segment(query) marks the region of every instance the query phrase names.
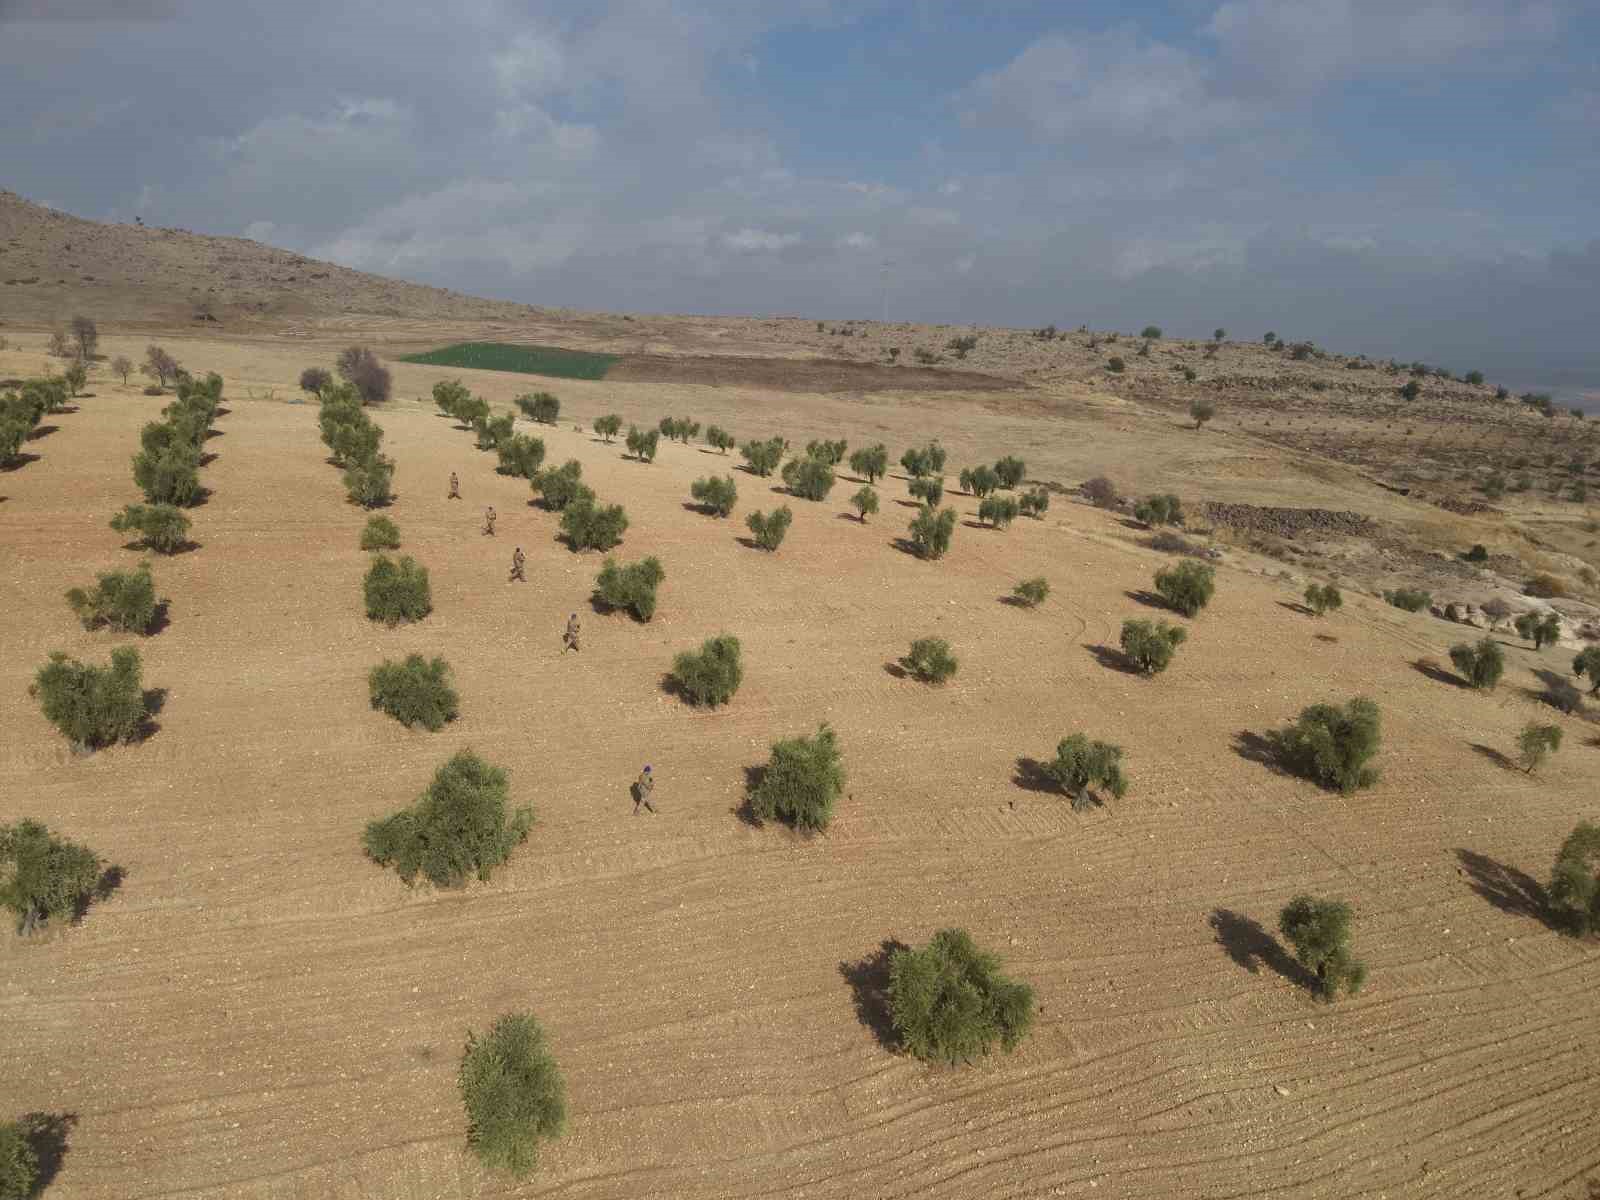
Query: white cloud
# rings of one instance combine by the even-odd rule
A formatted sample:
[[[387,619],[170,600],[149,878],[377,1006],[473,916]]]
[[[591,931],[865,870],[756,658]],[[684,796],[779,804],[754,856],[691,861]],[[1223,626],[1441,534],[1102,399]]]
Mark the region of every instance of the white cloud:
[[[838,240],[837,245],[842,248],[858,250],[869,250],[875,248],[878,243],[876,238],[866,232],[854,231]]]
[[[724,234],[720,240],[726,249],[741,253],[762,252],[776,252],[801,242],[799,234],[779,234],[747,227],[732,233]]]

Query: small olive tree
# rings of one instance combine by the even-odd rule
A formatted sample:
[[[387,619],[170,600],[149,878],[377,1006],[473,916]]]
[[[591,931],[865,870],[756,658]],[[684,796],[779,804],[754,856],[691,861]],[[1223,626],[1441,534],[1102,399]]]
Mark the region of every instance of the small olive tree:
[[[879,497],[875,490],[869,485],[865,485],[852,495],[850,502],[853,507],[857,509],[860,521],[864,524],[868,515],[873,515],[879,513]]]
[[[848,460],[851,470],[858,476],[866,479],[869,484],[874,484],[886,474],[888,463],[888,452],[885,445],[879,443],[871,447],[863,447],[851,453]]]
[[[946,450],[935,440],[922,448],[911,448],[904,452],[900,461],[907,474],[917,479],[927,476],[942,476],[946,461]]]
[[[919,949],[897,948],[889,959],[888,1005],[892,1026],[906,1050],[922,1060],[950,1064],[969,1063],[998,1043],[1008,1053],[1022,1041],[1032,1025],[1034,1002],[1032,987],[1004,976],[998,957],[981,951],[965,930],[951,928],[937,931],[927,945]]]
[[[581,483],[582,465],[576,459],[568,461],[559,468],[549,468],[535,473],[530,479],[531,489],[546,509],[552,511],[561,511],[575,500],[586,495],[592,499],[594,493]]]
[[[1326,788],[1340,790],[1344,795],[1375,784],[1379,772],[1369,764],[1381,746],[1380,710],[1373,700],[1357,697],[1342,706],[1319,704],[1305,707],[1294,724],[1269,736],[1269,744],[1286,767]]]
[[[713,476],[695,481],[691,486],[691,496],[707,514],[725,518],[730,515],[737,502],[737,486],[732,477],[717,478]]]
[[[711,425],[706,430],[705,437],[706,443],[724,455],[737,444],[733,434],[715,425]]]
[[[1216,409],[1214,403],[1208,400],[1198,399],[1191,403],[1189,410],[1190,417],[1194,420],[1196,431],[1200,430],[1204,424],[1214,418]]]
[[[906,671],[919,680],[926,683],[941,684],[956,673],[959,664],[946,640],[932,637],[914,639],[907,655],[902,658],[901,665]]]
[[[770,476],[777,467],[786,448],[782,438],[774,437],[765,441],[748,441],[741,449],[741,454],[745,458],[748,469],[754,474],[760,477]]]
[[[541,1027],[530,1014],[501,1015],[482,1040],[469,1032],[457,1079],[468,1118],[468,1144],[484,1166],[505,1171],[517,1178],[529,1177],[537,1167],[540,1142],[557,1139],[566,1127],[565,1085]]]
[[[398,548],[401,544],[399,529],[393,520],[386,516],[379,515],[369,518],[360,536],[360,549],[369,551]]]
[[[391,503],[394,497],[392,486],[395,467],[392,461],[380,455],[375,455],[348,464],[343,472],[343,481],[350,501],[368,509],[382,507]]]
[[[753,512],[747,515],[746,522],[759,548],[769,551],[776,551],[784,539],[792,520],[792,512],[785,504],[768,514]]]
[[[995,528],[1007,528],[1016,518],[1021,510],[1018,501],[1014,496],[991,495],[981,501],[978,512],[979,520],[988,523]]]
[[[796,458],[784,465],[781,475],[785,485],[792,494],[805,499],[816,501],[824,500],[836,482],[835,472],[824,459],[809,457]]]
[[[1170,664],[1177,650],[1186,640],[1187,632],[1183,627],[1171,625],[1164,621],[1131,619],[1124,621],[1119,642],[1124,653],[1140,672],[1151,675],[1163,672]]]
[[[596,419],[593,423],[593,429],[608,445],[622,429],[622,419],[619,414],[607,414]]]
[[[648,622],[653,618],[657,602],[656,589],[665,577],[664,569],[658,559],[652,557],[624,566],[609,556],[597,576],[593,596],[604,608],[629,610],[639,621]]]
[[[139,653],[134,647],[120,647],[112,651],[109,668],[84,664],[60,652],[52,652],[46,665],[37,671],[29,694],[39,699],[44,716],[77,748],[92,749],[119,742],[132,743],[142,734],[149,712],[142,685],[142,666]]]
[[[698,652],[680,652],[674,659],[672,677],[679,691],[694,704],[715,707],[729,702],[742,682],[742,667],[740,643],[735,636],[723,634],[704,641]]]
[[[1148,526],[1183,525],[1184,519],[1180,500],[1176,495],[1168,493],[1150,496],[1136,506],[1134,512],[1135,519]]]
[[[1592,684],[1590,695],[1600,693],[1600,646],[1588,646],[1574,658],[1572,668],[1574,674],[1581,678],[1587,675]]]
[[[0,905],[16,916],[18,932],[25,936],[53,918],[72,915],[89,898],[100,878],[101,862],[91,850],[51,834],[42,823],[26,818],[15,824],[0,824]],[[8,1193],[0,1186],[0,1197],[12,1194],[24,1199],[32,1193]],[[5,1180],[5,1163],[0,1155],[0,1184]]]
[[[437,731],[459,714],[459,698],[450,681],[451,670],[443,657],[435,657],[431,661],[412,653],[403,662],[386,660],[369,673],[369,689],[371,706],[386,713],[408,727],[420,725],[430,731]]]
[[[942,501],[944,489],[943,479],[938,477],[914,478],[909,485],[908,490],[912,496],[926,506],[936,506]]]
[[[1126,794],[1128,784],[1121,766],[1123,752],[1120,746],[1099,741],[1090,741],[1082,732],[1060,740],[1054,758],[1044,765],[1044,771],[1070,799],[1073,810],[1083,810],[1099,802],[1093,789],[1103,790],[1119,800]]]
[[[391,627],[403,622],[422,621],[431,611],[431,592],[428,571],[409,556],[403,556],[396,562],[380,552],[374,557],[364,580],[364,597],[367,616],[373,620],[381,620]]]
[[[1542,614],[1534,612],[1518,615],[1513,624],[1519,636],[1533,643],[1535,650],[1542,650],[1544,645],[1556,643],[1560,634],[1560,619],[1557,613],[1551,612]]]
[[[1034,577],[1018,583],[1013,590],[1013,597],[1020,604],[1031,609],[1044,602],[1050,592],[1050,583],[1043,577]]]
[[[1041,486],[1033,489],[1021,495],[1019,502],[1020,512],[1024,515],[1040,519],[1049,508],[1050,494],[1048,490]]]
[[[1562,740],[1562,730],[1559,726],[1535,721],[1527,724],[1518,736],[1518,760],[1529,775],[1551,754],[1559,750]]]
[[[437,888],[462,887],[471,874],[485,882],[527,835],[534,818],[530,806],[507,813],[509,786],[506,772],[485,762],[470,750],[459,751],[437,771],[429,786],[412,806],[368,824],[363,838],[366,853],[382,866],[393,866],[408,885],[421,873]]]
[[[498,462],[497,473],[530,479],[540,470],[546,454],[546,448],[542,439],[528,435],[516,434],[497,443]]]
[[[124,632],[146,633],[155,621],[158,603],[150,567],[147,561],[131,572],[104,572],[98,574],[95,586],[91,589],[73,587],[66,592],[66,600],[87,630],[94,630],[104,625]]]
[[[1320,617],[1331,611],[1336,611],[1342,608],[1342,594],[1336,585],[1329,583],[1324,585],[1312,584],[1308,586],[1304,594],[1305,603],[1312,611],[1315,616]]]
[[[1325,1001],[1333,1001],[1341,989],[1354,996],[1360,989],[1366,977],[1365,964],[1351,956],[1349,944],[1352,913],[1349,905],[1341,901],[1316,898],[1302,894],[1291,900],[1279,914],[1279,930],[1293,947],[1298,961],[1316,974],[1319,993]]]
[[[998,460],[993,467],[998,478],[1000,487],[1007,489],[1015,489],[1023,482],[1026,472],[1026,465],[1024,461],[1013,456],[1008,455]]]
[[[925,505],[910,523],[911,544],[919,557],[930,560],[941,558],[948,551],[957,519],[954,508],[946,508],[936,513],[932,505]]]
[[[831,820],[834,804],[844,785],[845,774],[833,731],[825,722],[814,737],[796,737],[773,743],[769,761],[748,793],[750,811],[758,821],[781,820],[807,833],[825,829]]]
[[[609,550],[620,543],[630,521],[621,505],[602,505],[591,496],[580,496],[562,510],[561,528],[570,548],[575,552],[587,550]]]
[[[1214,593],[1214,567],[1189,560],[1158,570],[1153,581],[1157,592],[1169,606],[1186,616],[1193,618],[1208,604]]]
[[[981,499],[1000,487],[1000,477],[994,469],[986,465],[975,468],[969,468],[961,470],[958,481],[962,489],[972,495]]]
[[[138,534],[138,544],[159,553],[173,554],[187,547],[190,519],[177,507],[170,504],[126,505],[124,510],[112,518],[109,526],[117,532]]]
[[[1566,838],[1556,858],[1548,891],[1552,912],[1567,930],[1578,937],[1600,932],[1600,825],[1582,821]]]
[[[639,462],[652,463],[657,454],[661,435],[657,430],[642,431],[636,426],[630,426],[625,441],[627,451]]]
[[[1491,637],[1485,637],[1474,645],[1460,643],[1450,649],[1449,654],[1452,664],[1471,686],[1479,690],[1492,691],[1498,683],[1504,671],[1504,656],[1498,642]]]
[[[530,420],[536,423],[554,425],[558,422],[560,409],[559,399],[547,391],[517,396],[514,402],[519,410]]]

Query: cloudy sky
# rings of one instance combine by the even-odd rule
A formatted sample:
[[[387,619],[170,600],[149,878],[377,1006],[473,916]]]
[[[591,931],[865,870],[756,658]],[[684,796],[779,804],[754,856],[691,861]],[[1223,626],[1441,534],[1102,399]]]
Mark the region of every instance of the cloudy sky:
[[[0,185],[76,214],[243,235],[368,270],[541,304],[628,311],[784,314],[1127,329],[1155,322],[1172,334],[1256,336],[1268,329],[1337,349],[1416,359],[1570,394],[1600,387],[1600,13],[1594,0],[894,0],[454,0],[450,5],[399,0],[0,0]]]

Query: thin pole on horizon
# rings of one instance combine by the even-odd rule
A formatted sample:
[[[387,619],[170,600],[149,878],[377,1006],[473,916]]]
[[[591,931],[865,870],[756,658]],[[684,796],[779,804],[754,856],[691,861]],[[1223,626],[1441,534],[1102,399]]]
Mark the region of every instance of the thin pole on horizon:
[[[882,323],[887,325],[888,303],[888,294],[889,271],[894,264],[888,260],[884,260],[882,264],[882,285],[881,289],[882,305]]]

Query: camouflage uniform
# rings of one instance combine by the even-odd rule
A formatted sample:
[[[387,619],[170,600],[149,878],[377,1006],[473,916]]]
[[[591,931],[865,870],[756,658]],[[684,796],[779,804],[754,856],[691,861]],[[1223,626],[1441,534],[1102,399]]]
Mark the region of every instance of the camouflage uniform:
[[[579,640],[580,626],[576,613],[570,616],[563,635],[564,648],[563,653],[568,649],[576,651],[580,650]]]
[[[647,765],[632,788],[635,803],[634,816],[638,814],[641,805],[653,814],[657,812],[651,800],[654,784],[654,779],[651,773],[651,768]]]
[[[459,481],[455,472],[452,472],[449,478],[449,489],[447,498],[461,498],[459,487]]]
[[[509,581],[521,581],[526,582],[524,571],[525,561],[525,555],[521,548],[517,547],[514,551]]]
[[[495,531],[494,527],[497,519],[497,515],[493,506],[489,506],[486,510],[484,520],[483,533],[487,535],[494,535]]]

